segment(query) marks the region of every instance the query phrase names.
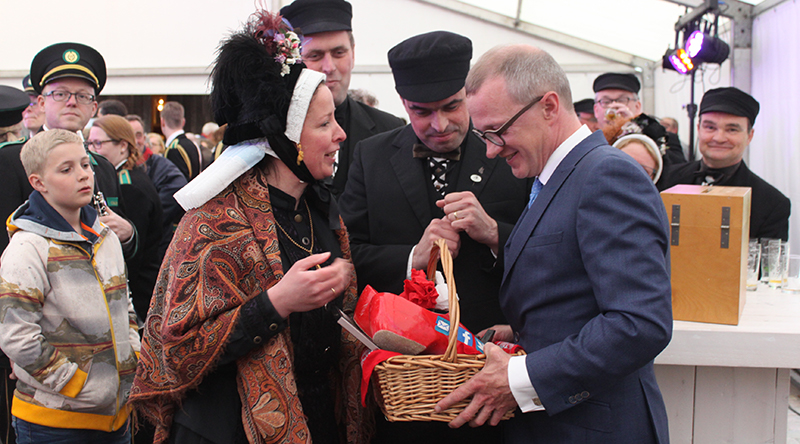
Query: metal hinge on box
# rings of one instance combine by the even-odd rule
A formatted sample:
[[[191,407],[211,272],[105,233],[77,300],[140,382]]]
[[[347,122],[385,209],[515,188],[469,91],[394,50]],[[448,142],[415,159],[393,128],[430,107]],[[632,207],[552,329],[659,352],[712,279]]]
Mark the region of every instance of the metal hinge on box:
[[[722,207],[721,234],[721,242],[720,247],[726,250],[729,246],[730,226],[730,219],[731,207]]]
[[[671,245],[675,246],[679,245],[680,219],[680,205],[672,205],[671,228]]]

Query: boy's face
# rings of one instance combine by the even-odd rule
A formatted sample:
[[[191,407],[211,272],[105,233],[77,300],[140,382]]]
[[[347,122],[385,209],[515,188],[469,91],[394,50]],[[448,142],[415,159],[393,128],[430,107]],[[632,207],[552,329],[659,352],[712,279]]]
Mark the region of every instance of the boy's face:
[[[67,143],[56,146],[48,153],[46,162],[40,173],[34,173],[29,176],[29,180],[33,188],[41,193],[49,204],[61,214],[75,212],[92,201],[94,178],[88,155],[82,145],[77,143]]]

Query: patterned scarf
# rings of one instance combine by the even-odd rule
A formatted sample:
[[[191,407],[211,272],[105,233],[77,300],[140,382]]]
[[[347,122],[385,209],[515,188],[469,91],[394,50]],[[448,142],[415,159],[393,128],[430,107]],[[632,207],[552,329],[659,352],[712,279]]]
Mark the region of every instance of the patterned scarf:
[[[156,442],[166,442],[175,412],[188,391],[197,387],[205,376],[212,372],[239,317],[241,305],[262,291],[275,285],[283,276],[278,239],[264,172],[258,166],[244,174],[217,196],[199,208],[188,212],[181,222],[162,265],[144,331],[141,355],[130,399],[138,411],[156,426]],[[292,343],[287,329],[237,360],[237,385],[242,404],[242,419],[249,443],[311,442],[294,379]],[[343,331],[338,371],[334,394],[337,403],[336,418],[348,443],[368,443],[372,434],[372,412],[362,408],[359,401],[360,357],[362,346],[351,336]],[[355,272],[344,296],[345,311],[353,311],[357,298]],[[351,256],[346,230],[336,230],[345,260]]]

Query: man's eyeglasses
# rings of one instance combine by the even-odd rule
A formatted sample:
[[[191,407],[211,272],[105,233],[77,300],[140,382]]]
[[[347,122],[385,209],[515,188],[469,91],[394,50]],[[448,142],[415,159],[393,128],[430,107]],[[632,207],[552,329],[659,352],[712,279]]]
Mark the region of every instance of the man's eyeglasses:
[[[104,143],[112,142],[116,143],[120,141],[116,140],[108,139],[109,140],[95,141],[86,141],[85,140],[84,145],[86,149],[89,149],[93,147],[96,149],[94,150],[101,148]]]
[[[620,104],[626,106],[631,102],[638,100],[632,97],[620,97],[615,99],[605,98],[597,100],[596,103],[600,104],[604,108],[606,108],[615,102]]]
[[[94,95],[81,92],[76,93],[72,93],[67,91],[56,90],[43,94],[47,97],[51,97],[54,101],[59,102],[67,102],[72,96],[76,96],[76,101],[80,104],[87,105],[93,103],[95,99]]]
[[[529,109],[534,105],[543,99],[544,95],[543,95],[536,98],[522,109],[499,128],[495,130],[482,131],[475,128],[472,131],[483,140],[490,142],[498,146],[504,146],[505,142],[502,135],[511,125]]]

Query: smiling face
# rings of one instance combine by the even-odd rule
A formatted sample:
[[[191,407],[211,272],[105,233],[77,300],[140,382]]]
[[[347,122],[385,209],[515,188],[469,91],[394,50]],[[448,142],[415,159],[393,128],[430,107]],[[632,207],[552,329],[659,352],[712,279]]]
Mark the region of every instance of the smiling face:
[[[327,32],[314,33],[303,40],[302,55],[303,61],[309,69],[324,73],[326,77],[326,85],[332,94],[335,105],[337,106],[344,102],[346,98],[354,65],[354,49],[350,38],[350,34],[346,31],[331,31]]]
[[[72,214],[92,201],[94,178],[89,158],[83,146],[77,143],[64,143],[55,147],[48,153],[46,161],[40,173],[34,173],[29,176],[29,180],[33,188],[41,193],[50,205],[62,215]]]
[[[405,108],[408,114],[410,122],[417,136],[427,147],[436,152],[443,153],[453,151],[461,145],[469,129],[470,116],[466,104],[466,94],[463,88],[455,94],[440,101],[427,103],[410,101],[402,99]]]
[[[38,98],[38,103],[44,110],[47,129],[64,129],[70,131],[78,131],[83,129],[94,114],[97,108],[96,100],[88,104],[78,103],[77,97],[73,95],[65,102],[57,102],[50,96],[45,96],[51,91],[62,91],[74,94],[82,93],[94,96],[95,91],[92,85],[87,81],[76,78],[55,79],[44,86],[42,93]]]
[[[115,141],[111,140],[107,133],[102,129],[97,126],[92,126],[89,137],[87,141],[90,145],[91,150],[105,156],[115,167],[123,161],[127,159],[129,154],[128,149],[127,142],[123,141]]]
[[[346,135],[334,118],[335,109],[331,92],[326,86],[321,85],[317,90],[312,99],[303,126],[300,141],[304,154],[304,161],[309,171],[315,179],[319,180],[329,177],[333,174],[333,168],[336,153],[339,149],[339,143],[345,140]]]
[[[487,141],[487,158],[499,156],[505,159],[511,168],[515,177],[520,178],[536,177],[540,174],[550,156],[557,146],[550,135],[550,130],[544,118],[544,107],[551,107],[555,93],[549,91],[541,101],[537,103],[519,117],[517,121],[502,134],[505,144],[501,147]],[[526,105],[514,101],[508,93],[505,80],[501,77],[493,77],[485,81],[476,93],[468,97],[467,102],[474,127],[482,131],[498,129],[511,117]]]
[[[754,133],[752,129],[748,129],[749,123],[748,118],[720,112],[710,112],[701,114],[698,126],[698,145],[705,164],[712,168],[723,168],[737,164],[742,160],[744,151],[752,139]]]

